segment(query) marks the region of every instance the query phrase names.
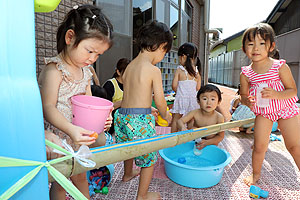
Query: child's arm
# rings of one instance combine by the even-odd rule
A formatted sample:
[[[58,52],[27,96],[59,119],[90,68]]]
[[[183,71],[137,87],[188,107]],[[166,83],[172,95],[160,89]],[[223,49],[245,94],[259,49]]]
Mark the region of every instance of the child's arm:
[[[208,145],[215,145],[217,146],[224,138],[224,131],[222,131],[216,134],[211,137],[209,137],[206,139],[202,139],[200,143],[198,143],[197,148],[200,150],[207,146]],[[223,123],[224,123],[224,116],[222,114],[218,113],[218,123],[216,124]]]
[[[62,78],[61,72],[56,69],[55,64],[48,64],[42,72],[40,78],[41,86],[41,90],[42,103],[44,114],[45,119],[53,125],[69,135],[73,141],[77,144],[84,144],[88,145],[95,142],[95,138],[89,137],[93,132],[84,129],[80,127],[76,126],[71,123],[60,113],[56,107],[58,92],[59,88]]]
[[[45,130],[45,139],[49,140],[49,141],[62,147],[62,143],[58,136],[51,132]],[[56,158],[61,157],[63,156],[56,153],[54,153],[52,148],[46,145],[46,150],[47,160],[55,159]]]
[[[89,79],[88,84],[86,88],[86,95],[91,96],[92,96],[91,87],[90,82],[92,81],[90,80]]]
[[[177,92],[175,91],[177,91],[179,76],[179,70],[181,69],[177,69],[174,75],[174,77],[172,83],[172,87],[173,91]]]
[[[107,99],[110,101],[112,101],[113,95],[114,97],[115,90],[112,82],[110,81],[112,80],[108,80],[104,83],[103,88],[106,90],[107,94]]]
[[[171,117],[170,115],[168,110],[167,112],[167,104],[165,99],[164,96],[162,82],[161,73],[159,68],[155,67],[154,66],[153,75],[153,86],[154,98],[155,104],[162,118],[163,118],[168,121],[169,125],[171,121]]]
[[[255,103],[255,97],[251,96],[249,96],[249,83],[248,79],[245,75],[241,73],[240,76],[240,89],[241,103],[247,106],[251,109],[253,106],[254,101]]]
[[[234,101],[232,105],[232,112],[234,112],[238,106],[240,102],[240,100],[241,99],[238,98],[234,99]]]
[[[179,131],[182,131],[187,130],[186,126],[185,124],[194,118],[195,113],[196,115],[197,110],[194,110],[190,112],[181,118],[177,121],[177,127]]]
[[[89,68],[91,72],[93,75],[92,77],[94,81],[95,85],[96,85],[100,86],[100,82],[96,73],[93,67],[91,65]]]
[[[116,109],[120,107],[121,107],[122,100],[118,101],[117,101],[113,103],[114,105],[113,104],[114,109]]]
[[[276,91],[273,89],[269,87],[264,89],[262,92],[262,96],[263,98],[278,99],[288,99],[297,96],[297,89],[295,81],[293,77],[290,69],[288,65],[287,64],[283,64],[279,70],[279,75],[282,82],[285,88],[285,90],[283,91]]]
[[[200,90],[201,86],[201,77],[199,71],[196,76],[197,84],[196,89],[197,91]]]

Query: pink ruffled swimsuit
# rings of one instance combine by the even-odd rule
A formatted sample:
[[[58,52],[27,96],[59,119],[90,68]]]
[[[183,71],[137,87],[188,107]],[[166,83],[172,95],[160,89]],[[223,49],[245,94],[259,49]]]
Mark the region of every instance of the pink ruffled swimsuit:
[[[57,102],[56,106],[60,113],[70,122],[72,122],[72,114],[71,97],[78,95],[86,94],[86,89],[88,85],[88,81],[92,78],[92,74],[87,66],[82,68],[83,74],[83,78],[80,80],[74,80],[71,76],[70,72],[67,70],[59,56],[45,59],[45,64],[54,63],[56,64],[56,68],[61,72],[62,76],[62,81],[59,87]],[[71,139],[68,135],[52,125],[48,121],[44,120],[45,129],[50,131],[58,135],[62,139],[66,139],[68,144],[72,145],[75,151],[80,145],[75,145]]]
[[[269,70],[269,71],[263,74],[257,74],[251,67],[251,65],[242,67],[242,73],[249,79],[250,83],[250,87],[249,94],[252,96],[256,96],[258,85],[262,83],[267,83],[269,88],[270,87],[276,91],[281,91],[286,90],[280,78],[279,74],[279,70],[282,65],[287,62],[284,60],[274,60],[273,64]],[[270,99],[270,103],[268,107],[264,108],[260,108],[255,104],[251,110],[257,115],[262,115],[267,118],[273,121],[276,121],[281,118],[286,119],[293,117],[299,114],[299,110],[295,103],[298,101],[298,97],[297,96],[287,99]]]

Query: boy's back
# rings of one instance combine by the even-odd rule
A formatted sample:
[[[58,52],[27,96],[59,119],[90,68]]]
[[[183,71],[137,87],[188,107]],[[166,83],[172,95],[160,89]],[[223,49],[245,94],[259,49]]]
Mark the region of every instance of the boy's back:
[[[138,56],[128,65],[122,77],[123,81],[123,96],[121,108],[116,111],[115,116],[115,128],[116,142],[119,143],[140,139],[153,137],[156,133],[154,116],[151,114],[152,94],[154,94],[155,103],[162,117],[166,119],[169,122],[171,118],[167,111],[167,105],[164,98],[160,68],[153,66],[162,60],[166,52],[170,51],[172,44],[173,36],[169,28],[161,22],[154,21],[149,24],[142,26],[138,32],[136,41],[137,45],[140,49]],[[151,181],[155,163],[157,160],[157,152],[152,152],[147,154],[135,157],[135,165],[141,167],[139,188],[138,189],[137,200],[144,199],[161,199],[160,194],[156,192],[154,193],[148,192],[149,185]],[[124,161],[124,172],[123,181],[128,181],[137,175],[139,172],[133,169],[133,159]]]
[[[152,93],[154,92],[156,100],[163,99],[164,96],[162,88],[162,83],[160,70],[149,61],[145,60],[144,56],[140,55],[130,63],[127,68],[122,78],[124,79],[123,85],[124,89],[122,105],[123,108],[150,108],[152,103]],[[162,104],[164,102],[155,102],[158,104]]]

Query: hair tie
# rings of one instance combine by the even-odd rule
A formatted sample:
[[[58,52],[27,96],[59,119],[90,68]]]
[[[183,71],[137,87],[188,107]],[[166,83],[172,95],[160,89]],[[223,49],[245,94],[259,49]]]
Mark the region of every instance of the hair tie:
[[[77,5],[73,6],[73,10],[74,8],[75,10],[79,8],[78,7],[80,6]]]

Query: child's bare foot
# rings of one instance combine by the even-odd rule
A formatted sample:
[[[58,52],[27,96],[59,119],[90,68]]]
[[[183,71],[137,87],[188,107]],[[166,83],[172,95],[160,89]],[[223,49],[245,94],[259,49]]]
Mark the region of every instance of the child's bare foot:
[[[162,199],[159,192],[148,192],[146,196],[142,197],[141,196],[137,196],[137,200],[160,200]]]
[[[129,175],[125,175],[125,173],[122,179],[122,181],[126,182],[129,181],[140,174],[140,170],[138,169],[133,169],[132,174]]]
[[[258,175],[253,175],[253,174],[243,179],[244,183],[249,186],[254,185],[255,185],[258,180],[259,180],[260,176]]]

